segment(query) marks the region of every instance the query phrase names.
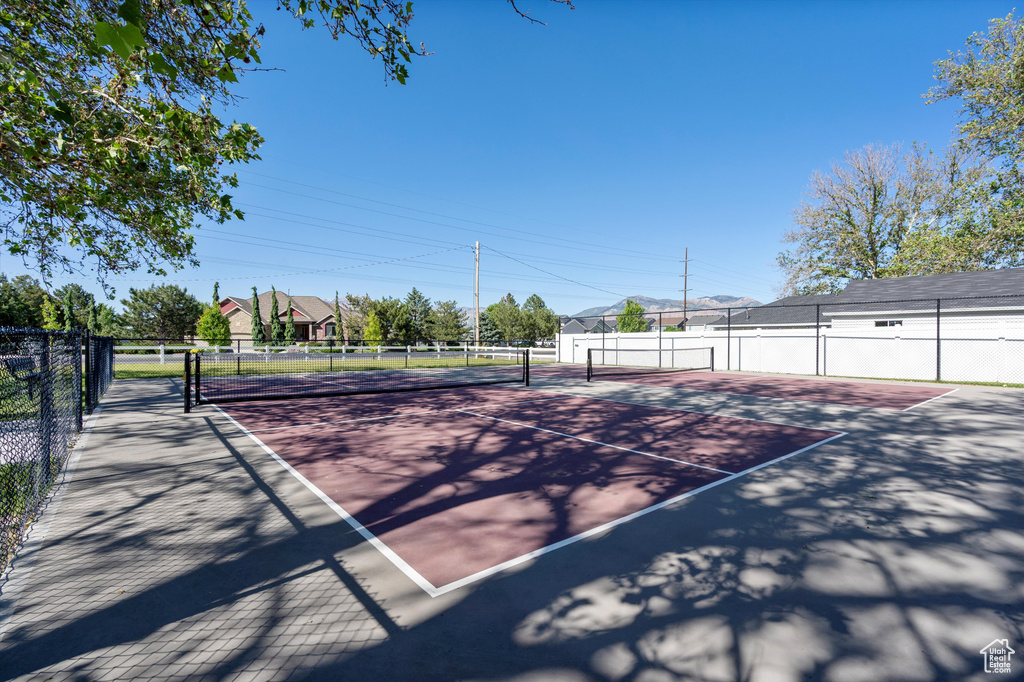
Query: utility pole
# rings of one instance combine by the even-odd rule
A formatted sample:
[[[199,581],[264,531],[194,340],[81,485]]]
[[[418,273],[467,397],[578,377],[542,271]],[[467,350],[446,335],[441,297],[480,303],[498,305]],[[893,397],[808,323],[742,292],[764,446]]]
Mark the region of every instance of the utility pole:
[[[480,244],[477,240],[475,246],[475,285],[474,290],[475,312],[475,344],[478,348],[480,344],[480,319],[479,296],[479,272]]]
[[[684,274],[682,275],[684,279],[684,289],[682,290],[684,294],[683,303],[683,310],[682,331],[686,332],[687,314],[688,277],[688,247],[685,247],[684,252]]]

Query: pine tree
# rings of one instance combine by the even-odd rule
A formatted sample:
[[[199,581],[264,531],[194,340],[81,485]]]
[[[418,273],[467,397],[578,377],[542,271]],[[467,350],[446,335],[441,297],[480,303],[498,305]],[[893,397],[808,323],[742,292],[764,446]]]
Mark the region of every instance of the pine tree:
[[[64,331],[69,332],[73,331],[75,328],[75,324],[72,303],[70,291],[65,294],[63,302],[64,310]]]
[[[98,334],[100,330],[97,314],[97,307],[94,301],[90,301],[87,327],[91,333]]]
[[[271,296],[271,306],[269,315],[270,319],[270,338],[272,345],[279,346],[285,341],[285,334],[279,318],[279,306],[276,291],[272,285]]]
[[[256,288],[254,285],[252,299],[252,316],[251,339],[254,344],[262,344],[266,342],[266,330],[263,323],[259,306],[259,302]]]
[[[338,292],[336,291],[334,306],[334,337],[335,341],[343,341],[344,335],[343,325],[339,302]]]
[[[213,303],[219,306],[220,301],[219,296],[219,282],[215,282],[214,286],[213,299]]]
[[[284,329],[284,340],[287,345],[291,345],[294,344],[297,338],[297,332],[294,321],[291,296],[289,296],[287,300],[287,306],[286,321]]]

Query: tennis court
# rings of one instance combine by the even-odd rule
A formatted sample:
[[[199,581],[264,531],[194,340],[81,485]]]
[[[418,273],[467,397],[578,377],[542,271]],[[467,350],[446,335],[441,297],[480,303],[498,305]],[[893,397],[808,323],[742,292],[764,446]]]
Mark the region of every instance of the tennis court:
[[[385,394],[227,405],[220,409],[430,595],[439,595],[743,474],[841,436],[836,432],[507,387],[481,386],[403,394]]]

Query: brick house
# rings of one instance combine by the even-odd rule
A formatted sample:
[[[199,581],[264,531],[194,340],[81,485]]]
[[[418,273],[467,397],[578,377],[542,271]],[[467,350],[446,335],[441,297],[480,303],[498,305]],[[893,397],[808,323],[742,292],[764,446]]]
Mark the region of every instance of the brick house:
[[[314,296],[291,296],[291,305],[297,341],[302,342],[322,341],[333,336],[336,323],[333,312],[333,304]],[[251,340],[252,307],[251,297],[246,298],[230,296],[220,300],[221,311],[229,320],[232,340]],[[268,339],[270,335],[271,291],[258,294],[259,308]],[[283,327],[287,317],[288,295],[280,291],[276,291],[280,321]]]

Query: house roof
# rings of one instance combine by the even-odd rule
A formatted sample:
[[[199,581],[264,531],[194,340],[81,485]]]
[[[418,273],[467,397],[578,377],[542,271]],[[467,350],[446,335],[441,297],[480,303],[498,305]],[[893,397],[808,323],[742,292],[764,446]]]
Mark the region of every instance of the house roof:
[[[735,313],[728,320],[723,316],[718,324],[723,325],[729,322],[733,326],[778,326],[815,325],[818,321],[818,305],[835,303],[838,299],[834,294],[819,295],[789,296],[761,306],[745,308]],[[821,323],[830,321],[825,309],[821,308]]]
[[[1024,305],[1024,268],[1007,269],[938,274],[851,281],[835,301],[847,305],[837,306],[831,311],[836,313],[919,312],[934,312],[938,298],[943,309],[982,309]],[[1019,297],[1008,299],[999,297]]]
[[[318,323],[333,319],[333,301],[329,304],[324,300],[314,296],[291,296],[293,314],[300,317],[300,321]],[[271,292],[267,291],[257,295],[261,316],[264,323],[270,323],[269,315],[272,303]],[[251,317],[252,313],[251,298],[229,297],[221,301],[222,308],[228,301],[233,302],[242,310]],[[282,319],[287,315],[288,294],[277,290],[276,294],[279,310],[279,314]]]

